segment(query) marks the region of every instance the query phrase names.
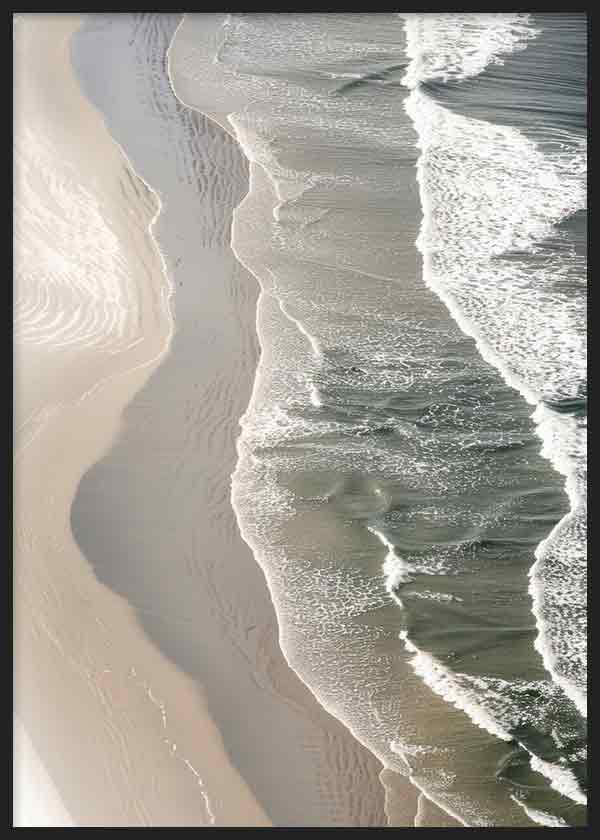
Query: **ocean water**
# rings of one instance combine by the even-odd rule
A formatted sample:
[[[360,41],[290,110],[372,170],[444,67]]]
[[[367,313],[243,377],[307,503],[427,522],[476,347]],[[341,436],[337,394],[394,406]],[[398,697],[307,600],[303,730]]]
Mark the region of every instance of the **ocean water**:
[[[242,421],[231,498],[242,534],[265,573],[277,612],[285,657],[326,707],[394,772],[408,776],[428,800],[465,825],[581,825],[586,820],[586,493],[586,18],[582,15],[452,15],[185,15],[169,49],[169,76],[179,100],[220,122],[238,141],[250,163],[249,192],[235,212],[231,241],[236,255],[261,283],[256,325],[262,351],[250,403]]]

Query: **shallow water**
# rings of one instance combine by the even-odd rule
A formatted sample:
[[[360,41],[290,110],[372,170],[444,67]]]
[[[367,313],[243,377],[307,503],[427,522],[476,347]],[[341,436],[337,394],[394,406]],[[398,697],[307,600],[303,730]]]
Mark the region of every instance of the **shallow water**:
[[[170,73],[176,93],[185,102],[229,125],[250,161],[250,191],[235,214],[232,238],[235,253],[261,282],[257,326],[262,354],[251,402],[245,416],[232,497],[243,535],[268,577],[287,659],[313,691],[391,770],[408,775],[431,800],[468,825],[581,824],[585,819],[584,621],[583,450],[585,208],[585,22],[584,18],[503,16],[429,16],[429,30],[411,15],[319,15],[187,16],[171,47]],[[558,42],[564,61],[553,60]]]

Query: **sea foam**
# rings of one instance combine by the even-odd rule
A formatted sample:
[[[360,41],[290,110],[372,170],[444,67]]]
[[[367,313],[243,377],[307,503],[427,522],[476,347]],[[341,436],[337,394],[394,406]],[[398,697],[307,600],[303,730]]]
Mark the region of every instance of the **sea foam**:
[[[555,410],[547,403],[550,397],[559,404],[586,389],[585,296],[563,291],[566,285],[580,283],[586,264],[575,254],[544,250],[545,243],[553,237],[561,241],[556,225],[586,207],[585,141],[573,135],[560,135],[544,150],[516,129],[462,116],[438,104],[420,87],[424,81],[459,81],[481,73],[489,63],[503,63],[501,56],[522,48],[537,34],[526,15],[406,15],[405,25],[411,62],[403,81],[412,91],[404,106],[415,124],[421,153],[417,168],[424,219],[416,245],[423,255],[424,281],[439,295],[463,330],[475,339],[482,356],[537,409],[532,416],[543,443],[542,452],[566,478],[571,511],[536,550],[536,561],[530,572],[532,605],[538,628],[537,647],[550,674],[585,715],[586,651],[585,604],[585,425],[583,420]]]

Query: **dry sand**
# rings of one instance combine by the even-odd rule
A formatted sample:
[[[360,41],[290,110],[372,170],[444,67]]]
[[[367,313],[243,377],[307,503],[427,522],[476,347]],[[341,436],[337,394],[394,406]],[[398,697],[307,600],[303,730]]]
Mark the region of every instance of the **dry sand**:
[[[78,17],[26,15],[15,27],[15,268],[18,329],[15,338],[15,710],[74,823],[79,826],[224,825],[386,825],[379,764],[340,723],[324,711],[286,663],[278,647],[276,619],[262,573],[239,536],[229,497],[239,419],[249,399],[256,361],[255,314],[257,287],[223,242],[207,244],[191,224],[187,237],[174,193],[154,227],[167,269],[148,231],[160,201],[131,171],[98,112],[84,98],[70,68],[69,45]],[[214,217],[227,226],[236,196],[233,190],[213,191]],[[412,824],[418,803],[407,784],[407,809],[393,823]],[[167,305],[171,276],[174,280],[174,325]],[[225,141],[212,130],[213,150]]]

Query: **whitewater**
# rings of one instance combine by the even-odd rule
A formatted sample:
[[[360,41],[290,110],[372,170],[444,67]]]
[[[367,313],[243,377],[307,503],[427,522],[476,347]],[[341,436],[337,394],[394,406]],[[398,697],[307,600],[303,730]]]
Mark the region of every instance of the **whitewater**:
[[[564,142],[558,154],[545,154],[516,130],[457,116],[429,99],[419,86],[434,79],[461,81],[483,71],[489,62],[501,62],[501,54],[523,48],[537,33],[526,14],[491,18],[473,15],[460,26],[455,16],[407,16],[405,22],[410,64],[403,82],[413,90],[405,105],[418,130],[420,154],[418,173],[424,217],[417,245],[423,256],[424,280],[440,295],[464,331],[475,338],[480,352],[536,408],[533,417],[543,442],[542,452],[565,477],[571,509],[536,551],[536,562],[531,570],[531,593],[539,634],[536,644],[551,675],[585,716],[587,674],[585,608],[586,603],[585,550],[586,545],[585,424],[574,416],[560,414],[560,404],[572,400],[580,406],[586,379],[585,296],[572,300],[552,289],[551,277],[568,273],[563,260],[545,260],[534,273],[524,259],[498,265],[496,258],[512,251],[526,255],[535,254],[537,247],[563,219],[586,207],[585,144],[577,137],[570,155]],[[535,309],[527,305],[530,294],[535,296]]]

